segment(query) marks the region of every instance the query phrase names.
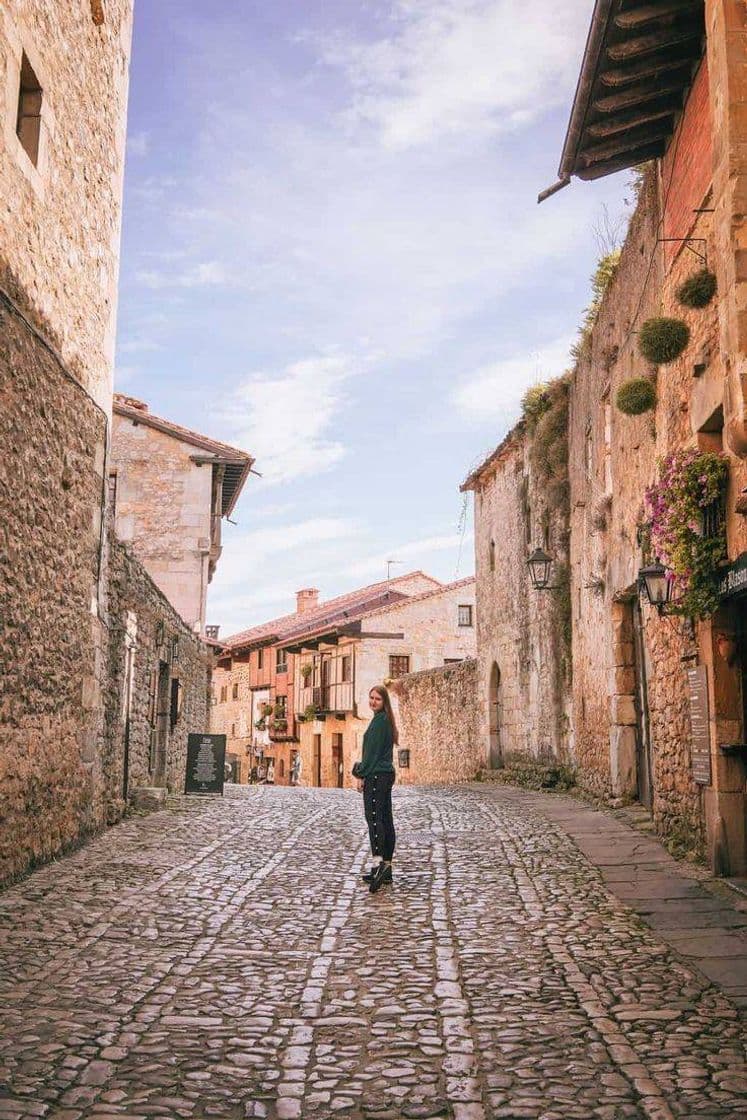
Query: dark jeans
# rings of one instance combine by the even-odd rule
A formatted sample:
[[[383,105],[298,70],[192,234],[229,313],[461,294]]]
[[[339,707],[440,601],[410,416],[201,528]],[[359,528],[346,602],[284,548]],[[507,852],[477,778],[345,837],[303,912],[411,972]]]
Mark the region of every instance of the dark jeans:
[[[389,772],[382,772],[365,778],[363,794],[366,820],[368,825],[372,854],[387,861],[391,860],[394,852],[396,837],[392,809],[392,789],[396,774]]]

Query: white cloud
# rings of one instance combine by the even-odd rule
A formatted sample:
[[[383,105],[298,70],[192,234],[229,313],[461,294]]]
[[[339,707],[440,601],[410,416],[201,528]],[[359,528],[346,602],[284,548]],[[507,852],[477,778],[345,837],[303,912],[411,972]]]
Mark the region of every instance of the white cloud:
[[[180,273],[171,274],[156,270],[141,270],[136,273],[136,280],[143,286],[152,290],[159,290],[171,287],[190,288],[205,286],[222,285],[228,282],[228,277],[225,267],[217,259],[200,263]]]
[[[145,131],[139,131],[128,136],[127,141],[127,152],[130,156],[139,157],[145,157],[149,151],[149,134]]]
[[[160,344],[147,338],[134,338],[125,340],[118,344],[117,350],[119,354],[138,353],[151,353],[161,351],[164,347]]]
[[[231,440],[250,451],[256,458],[256,468],[268,483],[276,484],[327,471],[339,462],[347,452],[344,444],[330,435],[331,425],[346,402],[346,384],[359,368],[346,355],[328,354],[291,363],[278,375],[262,372],[252,373],[232,391],[227,405],[216,414],[217,419],[230,433]]]
[[[458,551],[462,544],[468,552],[473,540],[472,534],[451,533],[420,539],[393,546],[388,552],[369,555],[349,565],[346,569],[347,574],[359,577],[385,573],[387,568],[387,561],[413,561],[391,567],[392,575],[401,574],[413,567],[427,569],[427,558],[429,554],[443,552]]]
[[[560,374],[569,366],[569,352],[571,339],[563,337],[535,351],[512,355],[480,368],[458,385],[452,395],[452,401],[460,410],[464,418],[477,421],[504,420],[518,415],[522,395],[529,386]]]
[[[536,0],[517,11],[516,0],[397,0],[394,6],[391,32],[371,42],[354,42],[338,36],[321,44],[323,61],[344,70],[355,91],[350,119],[373,124],[386,148],[399,149],[426,144],[448,135],[479,137],[522,127],[549,108],[567,101],[570,82],[577,69],[577,57],[589,8],[579,0],[559,4],[550,0]]]

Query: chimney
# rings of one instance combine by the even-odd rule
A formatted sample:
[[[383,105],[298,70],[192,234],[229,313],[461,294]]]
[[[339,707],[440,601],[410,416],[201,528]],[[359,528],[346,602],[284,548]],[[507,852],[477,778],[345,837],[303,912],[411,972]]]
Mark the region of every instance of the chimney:
[[[218,640],[219,635],[220,625],[206,625],[205,630],[206,638],[214,640]]]
[[[297,601],[297,614],[302,614],[314,608],[318,605],[318,599],[319,593],[318,589],[312,588],[308,588],[297,591],[296,595]]]

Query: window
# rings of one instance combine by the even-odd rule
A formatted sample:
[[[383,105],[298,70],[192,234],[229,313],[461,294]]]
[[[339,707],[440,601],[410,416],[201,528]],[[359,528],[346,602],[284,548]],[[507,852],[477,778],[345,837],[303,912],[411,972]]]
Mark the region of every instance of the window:
[[[239,686],[237,682],[233,683],[232,690],[232,699],[236,701],[239,697]]]
[[[407,674],[410,670],[410,657],[403,655],[390,655],[389,660],[389,676],[393,678]]]
[[[463,660],[462,658],[444,658],[444,665],[447,666],[456,664],[460,664]]]
[[[279,673],[283,673],[287,672],[288,665],[287,664],[287,651],[279,648],[276,652],[276,671]]]
[[[489,546],[489,562],[490,570],[495,572],[495,542],[491,539]]]
[[[263,670],[264,656],[264,650],[260,648],[257,652],[257,666],[259,670]]]
[[[172,731],[175,728],[181,714],[182,698],[182,688],[180,680],[172,677],[170,687],[170,727]]]
[[[38,162],[41,126],[42,90],[25,51],[22,56],[17,116],[16,132],[21,144],[32,163],[36,166]]]
[[[350,655],[342,656],[341,673],[341,680],[344,684],[352,681],[352,659]]]
[[[284,694],[283,696],[277,696],[275,700],[275,710],[274,714],[277,719],[287,719],[287,698]]]
[[[473,623],[473,612],[472,605],[468,604],[463,604],[458,606],[458,623],[460,627],[472,627]]]
[[[222,703],[227,700],[227,686],[222,686],[220,692],[220,702]]]

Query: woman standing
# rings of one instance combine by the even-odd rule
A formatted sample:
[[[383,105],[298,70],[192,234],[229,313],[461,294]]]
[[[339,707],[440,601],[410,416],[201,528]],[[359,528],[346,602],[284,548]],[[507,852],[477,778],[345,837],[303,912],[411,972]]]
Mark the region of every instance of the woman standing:
[[[373,857],[377,861],[363,878],[367,882],[371,893],[377,892],[383,884],[392,882],[392,862],[396,838],[392,810],[392,789],[394,782],[393,747],[398,741],[398,733],[387,688],[376,685],[369,692],[369,704],[374,716],[364,735],[362,759],[355,769],[359,791],[363,792],[365,813]]]

